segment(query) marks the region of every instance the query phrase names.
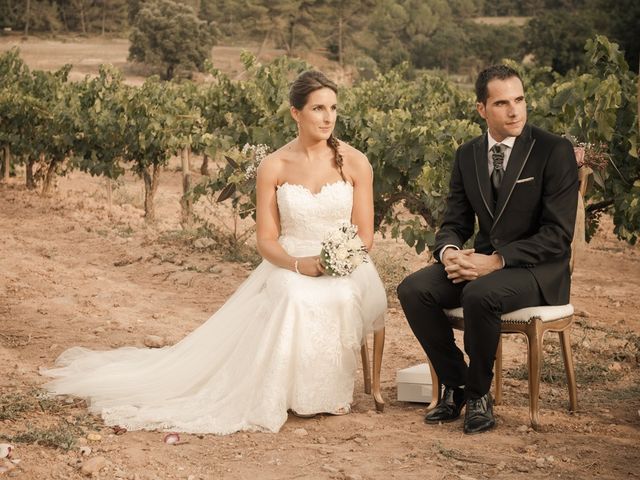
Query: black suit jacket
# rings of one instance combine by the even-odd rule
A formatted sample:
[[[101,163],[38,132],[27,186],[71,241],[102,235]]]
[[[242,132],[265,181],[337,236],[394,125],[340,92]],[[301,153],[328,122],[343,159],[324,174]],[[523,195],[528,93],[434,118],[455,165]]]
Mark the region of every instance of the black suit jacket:
[[[450,182],[450,190],[443,222],[436,236],[434,252],[438,252],[447,244],[461,248],[474,232],[476,217],[479,228],[474,245],[477,253],[491,254],[496,250],[504,258],[506,268],[520,267],[529,269],[535,278],[547,303],[553,305],[569,303],[570,287],[569,260],[577,207],[578,181],[576,160],[572,145],[568,140],[527,124],[515,141],[495,204],[489,177],[487,135],[480,136],[464,144],[457,150]]]

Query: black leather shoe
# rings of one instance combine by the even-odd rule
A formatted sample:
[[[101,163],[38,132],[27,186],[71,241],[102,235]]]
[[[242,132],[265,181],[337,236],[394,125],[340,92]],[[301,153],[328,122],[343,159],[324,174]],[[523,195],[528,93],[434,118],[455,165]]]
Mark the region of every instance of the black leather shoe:
[[[466,409],[464,423],[464,434],[472,434],[484,432],[494,427],[496,423],[493,413],[493,400],[490,393],[488,393],[478,399],[469,399],[466,403]]]
[[[464,389],[460,387],[453,387],[445,386],[442,398],[435,408],[426,413],[424,420],[428,424],[443,422],[450,422],[459,418],[461,411],[465,403],[464,398]]]

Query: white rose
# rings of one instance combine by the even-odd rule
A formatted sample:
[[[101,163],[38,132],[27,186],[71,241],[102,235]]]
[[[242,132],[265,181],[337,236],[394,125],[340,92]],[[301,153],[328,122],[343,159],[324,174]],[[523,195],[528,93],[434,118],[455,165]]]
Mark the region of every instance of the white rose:
[[[348,258],[349,252],[346,246],[343,245],[336,249],[335,254],[335,259],[339,261],[343,261]]]
[[[354,251],[359,250],[362,246],[363,245],[361,239],[358,237],[354,237],[347,242],[347,248],[350,250]]]

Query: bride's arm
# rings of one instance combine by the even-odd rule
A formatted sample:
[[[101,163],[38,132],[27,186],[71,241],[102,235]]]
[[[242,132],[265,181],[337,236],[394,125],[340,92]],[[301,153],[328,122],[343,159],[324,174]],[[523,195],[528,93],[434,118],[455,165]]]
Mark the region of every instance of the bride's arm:
[[[374,227],[373,184],[373,173],[372,168],[366,156],[357,150],[354,148],[349,156],[348,164],[354,187],[352,217],[352,223],[358,227],[358,233],[368,251],[370,251],[373,245]]]
[[[310,276],[318,276],[322,274],[318,262],[318,257],[293,257],[287,253],[278,241],[280,230],[280,222],[277,204],[276,190],[278,183],[278,171],[277,158],[267,157],[261,163],[257,171],[256,190],[256,217],[257,247],[258,251],[263,258],[276,266],[301,273]]]

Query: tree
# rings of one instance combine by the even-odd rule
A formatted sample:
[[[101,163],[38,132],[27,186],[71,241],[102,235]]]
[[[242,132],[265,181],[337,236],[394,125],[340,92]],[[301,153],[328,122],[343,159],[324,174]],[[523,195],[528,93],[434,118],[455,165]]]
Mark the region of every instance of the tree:
[[[196,69],[202,72],[206,60],[210,57],[211,49],[215,41],[211,28],[205,21],[199,20],[191,7],[179,4],[169,0],[151,0],[143,4],[138,14],[130,37],[131,43],[129,54],[129,59],[161,67],[164,72],[164,78],[168,80],[173,78],[177,69],[188,70]]]
[[[586,40],[590,37],[593,30],[590,19],[582,13],[571,13],[555,10],[546,12],[532,19],[526,27],[527,51],[534,54],[538,65],[549,65],[557,72],[564,74],[584,62],[584,54],[583,47]]]

